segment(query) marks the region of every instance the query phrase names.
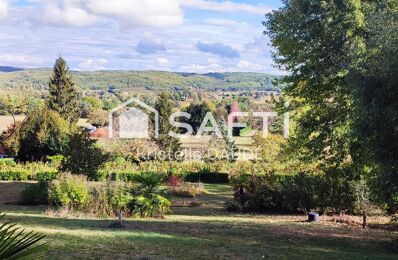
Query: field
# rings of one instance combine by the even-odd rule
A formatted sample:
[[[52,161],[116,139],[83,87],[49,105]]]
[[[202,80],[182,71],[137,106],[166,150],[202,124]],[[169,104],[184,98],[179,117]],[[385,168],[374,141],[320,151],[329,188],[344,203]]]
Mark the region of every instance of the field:
[[[381,218],[370,218],[371,228],[364,230],[354,223],[349,225],[333,222],[331,218],[323,219],[321,223],[314,224],[305,222],[305,216],[229,214],[223,208],[224,202],[232,196],[231,187],[227,185],[207,185],[205,187],[208,193],[196,199],[205,204],[201,207],[172,207],[173,213],[162,219],[131,219],[126,221],[126,229],[121,230],[108,228],[114,220],[65,216],[61,217],[45,214],[46,208],[42,206],[0,206],[0,210],[7,212],[8,217],[30,230],[35,230],[47,235],[47,240],[50,244],[47,257],[51,259],[263,259],[267,258],[296,259],[340,259],[344,258],[355,259],[396,259],[397,255],[389,249],[391,240],[397,237],[398,232],[379,228],[375,222]],[[181,202],[187,199],[173,199]]]

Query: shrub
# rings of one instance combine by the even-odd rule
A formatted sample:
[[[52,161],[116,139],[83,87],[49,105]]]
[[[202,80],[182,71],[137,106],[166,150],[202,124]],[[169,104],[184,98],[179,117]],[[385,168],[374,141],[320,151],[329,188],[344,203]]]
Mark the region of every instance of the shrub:
[[[128,206],[133,198],[129,191],[129,187],[127,184],[119,182],[110,182],[108,181],[95,186],[91,189],[90,194],[90,199],[87,205],[86,210],[91,213],[95,214],[102,217],[116,215],[122,212],[128,212]]]
[[[52,156],[47,156],[46,160],[49,166],[56,168],[59,168],[60,167],[62,162],[64,158],[64,156],[62,155],[54,155]]]
[[[170,193],[175,196],[190,197],[195,197],[199,194],[205,193],[202,183],[192,183],[182,182],[184,183],[180,183],[180,185],[176,186],[171,186],[171,190],[169,190]]]
[[[16,161],[15,163],[14,159],[10,158],[0,158],[0,167],[3,166],[16,166]]]
[[[22,196],[24,203],[36,205],[40,204],[43,205],[48,203],[48,183],[44,181],[40,181],[37,183],[31,184],[26,187],[22,192]]]
[[[240,205],[239,209],[243,211],[268,212],[307,212],[311,210],[341,212],[345,211],[351,213],[357,210],[359,205],[359,198],[357,195],[357,182],[350,171],[340,167],[339,169],[327,170],[323,173],[313,172],[309,171],[291,175],[278,174],[272,171],[267,174],[256,176],[244,176],[234,175],[231,179],[235,186],[235,201]]]
[[[103,152],[101,148],[97,146],[93,140],[89,139],[86,133],[82,132],[82,133],[75,134],[70,137],[67,149],[65,149],[61,169],[68,171],[74,174],[85,175],[91,180],[95,180],[98,171],[103,164],[109,159],[109,155]]]
[[[87,184],[86,177],[82,176],[74,176],[70,174],[63,174],[57,179],[52,181],[49,185],[49,201],[53,204],[71,209],[75,209],[79,210],[83,209],[87,202],[89,198],[89,190]]]
[[[173,175],[171,176],[167,179],[167,182],[166,182],[168,186],[172,188],[173,190],[179,188],[181,185],[182,181],[181,177]]]
[[[136,180],[138,185],[133,191],[134,198],[130,206],[132,213],[141,217],[147,217],[162,216],[168,212],[171,205],[171,203],[165,196],[166,193],[163,187],[161,186],[162,182],[162,176],[158,174],[154,173],[144,173],[137,176]]]
[[[140,175],[141,174],[137,172],[127,171],[122,171],[118,172],[111,172],[110,177],[111,180],[118,181],[132,182],[136,181],[138,175]]]
[[[143,217],[154,217],[161,216],[169,212],[169,209],[171,205],[171,202],[166,198],[158,194],[150,194],[146,196],[142,195],[139,195],[133,198],[133,213],[138,216]]]
[[[58,171],[54,170],[42,170],[44,171],[40,171],[36,172],[36,180],[44,182],[49,181],[56,179],[59,173]]]
[[[30,176],[30,171],[26,169],[20,168],[10,167],[6,167],[1,169],[0,170],[0,180],[17,181],[19,181],[28,180]]]

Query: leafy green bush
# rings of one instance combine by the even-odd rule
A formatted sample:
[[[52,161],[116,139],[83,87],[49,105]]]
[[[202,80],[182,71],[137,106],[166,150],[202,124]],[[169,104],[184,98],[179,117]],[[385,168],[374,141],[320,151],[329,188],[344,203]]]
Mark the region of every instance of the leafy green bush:
[[[31,174],[31,173],[29,170],[21,168],[15,167],[6,167],[0,169],[0,180],[17,181],[19,181],[28,180]]]
[[[44,182],[46,181],[50,181],[56,179],[59,174],[59,172],[55,170],[43,170],[45,171],[40,171],[36,172],[36,180]]]
[[[124,182],[132,181],[132,182],[136,181],[138,175],[140,175],[141,174],[137,172],[125,171],[121,171],[119,172],[111,172],[110,177],[111,180],[118,181],[126,181]]]
[[[93,140],[89,139],[86,133],[82,132],[70,136],[68,146],[64,152],[64,160],[63,158],[61,169],[76,174],[83,175],[87,176],[89,180],[94,180],[98,177],[97,174],[98,171],[105,162],[109,159],[109,155],[103,152],[103,151]]]
[[[52,156],[47,156],[46,159],[48,165],[55,168],[59,168],[60,167],[62,162],[64,158],[64,156],[62,155],[54,155]]]
[[[58,179],[52,181],[49,185],[49,201],[53,204],[71,209],[80,210],[84,208],[89,199],[89,189],[87,183],[86,177],[82,176],[73,175],[65,173],[60,175]]]
[[[234,175],[233,181],[235,188],[235,201],[240,205],[239,209],[243,211],[266,212],[307,212],[311,210],[354,213],[359,207],[359,203],[356,188],[357,181],[353,178],[353,174],[346,169],[342,168],[338,169],[328,170],[323,173],[315,173],[310,171],[302,172],[292,175],[278,174],[274,172],[256,176],[243,176],[240,178]]]
[[[37,182],[39,183],[34,183],[30,184],[23,190],[22,195],[22,196],[24,203],[35,205],[43,205],[48,204],[48,182],[42,181]]]
[[[125,213],[129,211],[129,205],[133,198],[129,190],[130,187],[125,183],[119,182],[110,182],[108,181],[95,186],[90,190],[90,199],[87,205],[86,209],[88,212],[93,213],[100,217],[116,215],[120,214],[121,212]]]
[[[15,163],[14,159],[10,158],[0,158],[0,167],[3,166],[16,166],[16,161]]]

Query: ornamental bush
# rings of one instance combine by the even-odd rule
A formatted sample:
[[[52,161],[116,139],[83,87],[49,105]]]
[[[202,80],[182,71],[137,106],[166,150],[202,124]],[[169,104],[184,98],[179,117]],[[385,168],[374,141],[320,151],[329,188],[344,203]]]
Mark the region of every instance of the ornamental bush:
[[[10,158],[0,158],[0,167],[3,166],[16,166],[16,161],[15,163],[14,159]]]
[[[27,180],[30,178],[31,174],[31,172],[27,169],[16,167],[12,167],[8,166],[0,169],[0,180],[13,181],[22,181]]]
[[[357,193],[357,181],[349,170],[342,168],[322,172],[302,171],[296,174],[289,175],[281,174],[271,171],[267,174],[257,175],[241,175],[241,177],[234,175],[232,181],[235,187],[235,202],[233,208],[248,212],[287,212],[291,213],[302,212],[307,212],[312,210],[325,211],[355,213],[359,208],[359,201]]]
[[[49,200],[52,204],[70,209],[78,210],[82,210],[86,205],[89,199],[89,189],[87,184],[87,180],[85,176],[72,175],[68,173],[65,173],[60,175],[58,179],[52,181],[49,185]]]
[[[133,198],[130,192],[130,185],[120,182],[112,182],[108,181],[106,182],[102,182],[101,184],[93,186],[90,191],[90,198],[85,210],[96,215],[100,217],[113,216],[117,215],[121,213],[129,213],[129,205]]]

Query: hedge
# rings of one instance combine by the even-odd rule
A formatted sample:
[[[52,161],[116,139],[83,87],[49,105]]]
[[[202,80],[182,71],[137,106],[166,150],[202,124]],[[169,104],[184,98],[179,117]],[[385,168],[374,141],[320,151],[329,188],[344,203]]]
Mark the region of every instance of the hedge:
[[[0,180],[15,181],[19,181],[28,180],[31,174],[31,172],[30,171],[26,169],[14,168],[6,168],[0,170]]]
[[[229,181],[229,177],[227,173],[211,172],[199,172],[197,173],[191,173],[187,174],[184,176],[184,180],[190,182],[194,182],[213,183],[228,183]]]
[[[16,161],[15,163],[14,159],[10,158],[0,158],[0,166],[16,166]]]
[[[36,172],[36,180],[41,181],[50,181],[56,179],[59,173],[58,171],[54,170],[43,170],[45,171],[40,171]]]
[[[271,173],[259,176],[249,176],[240,183],[237,178],[232,180],[239,192],[239,187],[244,187],[244,194],[237,192],[235,195],[235,200],[239,205],[240,210],[252,212],[288,212],[292,213],[313,210],[317,210],[321,211],[330,210],[336,212],[347,212],[352,213],[358,210],[359,204],[358,197],[356,193],[359,183],[352,174],[344,170],[335,170],[316,174],[303,172],[292,175],[283,175],[275,173]],[[238,208],[235,203],[231,208]]]

